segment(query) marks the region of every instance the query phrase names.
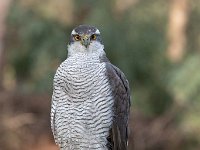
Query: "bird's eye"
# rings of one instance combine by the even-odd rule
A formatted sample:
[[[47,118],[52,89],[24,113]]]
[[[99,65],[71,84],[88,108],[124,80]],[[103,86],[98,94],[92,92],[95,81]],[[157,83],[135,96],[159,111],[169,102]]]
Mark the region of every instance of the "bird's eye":
[[[92,35],[91,36],[91,40],[96,40],[97,36],[94,34]]]
[[[77,41],[81,40],[80,36],[78,35],[74,35],[74,39]]]

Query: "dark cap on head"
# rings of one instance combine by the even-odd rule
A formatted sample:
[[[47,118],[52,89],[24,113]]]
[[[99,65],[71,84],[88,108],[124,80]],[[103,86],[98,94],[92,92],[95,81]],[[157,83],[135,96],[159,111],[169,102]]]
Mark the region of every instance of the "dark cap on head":
[[[97,28],[95,26],[87,25],[80,25],[74,29],[75,32],[79,34],[94,34],[96,32]]]

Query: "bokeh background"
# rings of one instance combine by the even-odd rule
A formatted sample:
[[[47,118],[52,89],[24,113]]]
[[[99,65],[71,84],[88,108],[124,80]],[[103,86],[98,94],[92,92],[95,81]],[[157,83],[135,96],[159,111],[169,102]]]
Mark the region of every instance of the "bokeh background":
[[[1,0],[0,3],[0,150],[57,150],[53,138],[50,128],[50,108],[53,77],[57,68],[62,61],[66,59],[67,53],[67,43],[72,29],[79,24],[91,24],[97,26],[101,32],[105,46],[105,50],[109,59],[125,73],[130,83],[132,95],[132,105],[131,110],[129,150],[200,150],[200,0],[101,0],[97,1],[91,0],[15,0]]]

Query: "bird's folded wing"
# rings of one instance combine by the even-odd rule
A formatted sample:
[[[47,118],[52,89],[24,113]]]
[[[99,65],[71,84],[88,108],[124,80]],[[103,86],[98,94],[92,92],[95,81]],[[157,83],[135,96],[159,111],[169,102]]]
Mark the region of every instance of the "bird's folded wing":
[[[113,123],[112,128],[110,134],[110,141],[112,146],[114,150],[125,150],[127,149],[128,131],[128,122],[130,107],[130,93],[129,84],[125,76],[121,70],[115,66],[109,63],[106,64],[107,72],[107,76],[108,78],[112,89],[112,93],[114,98],[114,110],[113,108],[114,114]]]

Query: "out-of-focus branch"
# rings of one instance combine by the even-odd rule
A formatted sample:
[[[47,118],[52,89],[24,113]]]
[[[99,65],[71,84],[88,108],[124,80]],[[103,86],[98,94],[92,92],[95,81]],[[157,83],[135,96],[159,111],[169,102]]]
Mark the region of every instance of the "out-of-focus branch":
[[[4,88],[3,87],[2,82],[3,75],[4,59],[4,39],[6,28],[6,19],[8,11],[11,1],[12,0],[1,0],[0,3],[0,89]]]
[[[190,5],[189,4],[189,0],[171,0],[170,3],[169,17],[168,34],[167,32],[168,36],[169,45],[167,51],[167,55],[170,61],[175,63],[181,61],[184,55],[185,51],[186,40],[186,35],[185,31],[187,26],[189,10]]]

